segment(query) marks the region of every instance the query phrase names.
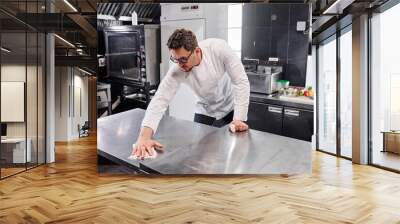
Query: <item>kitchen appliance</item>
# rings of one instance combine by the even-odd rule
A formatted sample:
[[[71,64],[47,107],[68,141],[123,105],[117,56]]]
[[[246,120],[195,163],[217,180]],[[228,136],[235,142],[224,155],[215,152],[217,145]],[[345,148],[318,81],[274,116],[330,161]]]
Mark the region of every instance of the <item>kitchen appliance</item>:
[[[151,85],[156,85],[159,83],[160,46],[160,25],[149,25],[119,26],[106,27],[104,30],[105,47],[106,53],[107,78],[114,78],[132,81],[140,83],[148,82]]]
[[[112,113],[111,91],[111,84],[101,83],[102,82],[97,82],[97,109],[100,109],[107,108],[108,115],[111,115]]]
[[[277,83],[277,81],[281,79],[282,77],[282,73],[283,69],[282,66],[262,65],[258,65],[257,68],[257,72],[253,72],[249,71],[247,73],[250,84],[250,91],[254,93],[272,94],[278,91],[279,89]]]
[[[251,59],[246,58],[242,59],[242,62],[244,66],[245,71],[248,72],[255,72],[257,71],[257,67],[259,63],[259,59]]]

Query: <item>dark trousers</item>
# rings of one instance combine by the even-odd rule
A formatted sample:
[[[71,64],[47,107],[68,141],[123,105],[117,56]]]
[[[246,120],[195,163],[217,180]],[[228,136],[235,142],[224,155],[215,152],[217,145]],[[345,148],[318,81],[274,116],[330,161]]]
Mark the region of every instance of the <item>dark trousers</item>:
[[[216,118],[201,114],[199,114],[195,113],[194,120],[194,122],[200,123],[216,127],[220,127],[224,126],[228,124],[233,120],[233,116],[234,112],[232,111],[229,113],[224,117],[218,120],[216,120]]]

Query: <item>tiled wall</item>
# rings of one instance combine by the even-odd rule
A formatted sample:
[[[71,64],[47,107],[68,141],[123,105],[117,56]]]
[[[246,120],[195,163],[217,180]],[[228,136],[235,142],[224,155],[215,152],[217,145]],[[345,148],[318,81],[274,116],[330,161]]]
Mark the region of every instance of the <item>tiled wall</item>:
[[[278,57],[280,61],[284,66],[284,78],[290,81],[291,85],[304,86],[306,79],[306,71],[309,36],[308,32],[298,31],[296,29],[298,21],[306,21],[308,29],[309,25],[309,4],[266,4],[256,3],[254,4],[245,4],[243,8],[242,50],[242,57],[255,58],[262,60],[268,60],[269,57]]]

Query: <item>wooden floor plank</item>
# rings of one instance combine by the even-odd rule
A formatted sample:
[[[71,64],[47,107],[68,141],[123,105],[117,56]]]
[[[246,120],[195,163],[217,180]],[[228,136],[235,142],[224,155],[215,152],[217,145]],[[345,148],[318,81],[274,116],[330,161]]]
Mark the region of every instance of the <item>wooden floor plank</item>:
[[[94,136],[67,143],[57,143],[56,148],[56,163],[42,166],[0,181],[0,223],[386,223],[400,223],[400,175],[369,166],[355,165],[348,161],[318,152],[313,152],[313,171],[311,175],[285,176],[183,176],[154,177],[98,174],[96,164],[96,140]]]

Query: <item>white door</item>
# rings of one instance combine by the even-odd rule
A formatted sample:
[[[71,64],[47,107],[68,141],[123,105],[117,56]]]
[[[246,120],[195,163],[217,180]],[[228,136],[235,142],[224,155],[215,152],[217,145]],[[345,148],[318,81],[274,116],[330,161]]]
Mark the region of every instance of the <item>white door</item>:
[[[170,56],[168,48],[166,45],[169,37],[175,30],[179,28],[183,28],[192,30],[195,34],[198,41],[204,40],[205,34],[205,19],[189,19],[187,20],[165,21],[161,22],[161,46],[162,57],[161,74],[161,78],[163,78],[168,70],[169,66],[174,63],[169,60]],[[169,115],[181,119],[193,121],[195,109],[195,105],[197,101],[197,97],[191,89],[187,86],[183,84],[180,87],[175,96],[172,100],[169,106]]]

